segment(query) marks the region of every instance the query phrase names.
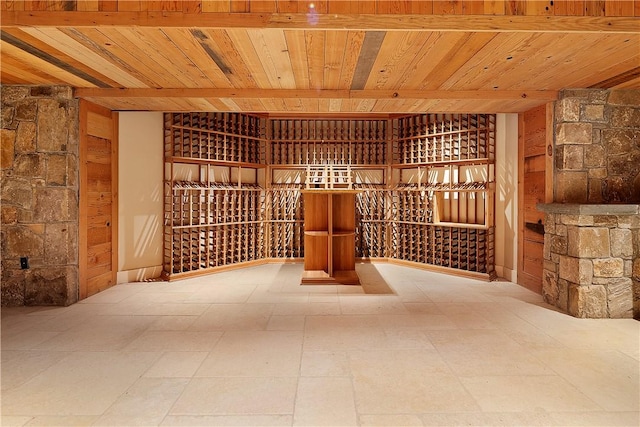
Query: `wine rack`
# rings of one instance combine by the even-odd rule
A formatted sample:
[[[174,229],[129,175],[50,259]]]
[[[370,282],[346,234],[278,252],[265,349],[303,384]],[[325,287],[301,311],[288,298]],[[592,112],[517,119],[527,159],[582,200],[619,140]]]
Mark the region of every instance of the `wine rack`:
[[[284,119],[272,119],[269,126],[270,138],[270,155],[268,160],[270,164],[305,165],[329,164],[336,165],[383,165],[387,163],[388,120],[352,120]]]
[[[266,201],[268,216],[266,223],[269,244],[267,246],[266,256],[270,258],[304,258],[304,205],[301,193],[302,186],[295,184],[274,184],[266,193]]]
[[[268,259],[301,261],[305,256],[305,220],[303,191],[350,191],[355,197],[355,226],[352,232],[354,245],[342,246],[342,229],[332,238],[341,252],[348,251],[360,259],[393,260],[495,277],[493,208],[495,187],[495,114],[421,114],[390,118],[272,118],[240,113],[166,113],[165,118],[165,201],[164,264],[165,276],[175,278],[249,262],[264,262]],[[318,237],[310,230],[309,239]]]
[[[171,157],[231,162],[260,163],[262,158],[260,141],[263,133],[263,118],[237,113],[211,113],[177,113],[165,115],[165,136],[169,136],[165,149],[166,157]]]
[[[262,213],[264,209],[264,191],[256,185],[244,185],[240,187],[216,183],[188,182],[181,181],[165,184],[165,204],[166,208],[165,221],[165,240],[164,257],[165,271],[170,274],[184,273],[264,258],[264,246]]]

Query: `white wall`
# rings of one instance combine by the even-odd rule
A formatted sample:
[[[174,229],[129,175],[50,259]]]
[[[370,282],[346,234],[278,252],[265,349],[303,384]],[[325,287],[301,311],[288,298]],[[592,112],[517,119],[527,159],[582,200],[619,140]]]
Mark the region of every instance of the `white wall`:
[[[517,231],[518,227],[517,220],[518,203],[517,199],[518,179],[518,114],[498,114],[496,118],[496,180],[495,203],[495,223],[496,227],[495,244],[495,262],[496,272],[498,276],[513,282],[517,282]]]
[[[162,271],[163,185],[163,113],[121,112],[119,116],[119,197],[118,284],[158,277]]]

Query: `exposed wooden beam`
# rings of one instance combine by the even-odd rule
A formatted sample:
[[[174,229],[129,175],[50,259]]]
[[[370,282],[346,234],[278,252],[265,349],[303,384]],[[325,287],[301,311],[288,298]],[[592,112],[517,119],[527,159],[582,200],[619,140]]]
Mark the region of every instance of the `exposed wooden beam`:
[[[640,20],[636,17],[574,16],[510,16],[475,15],[361,14],[314,14],[312,18],[308,14],[258,13],[192,13],[157,11],[127,12],[30,11],[1,11],[2,27],[60,27],[132,26],[151,27],[215,29],[220,28],[269,28],[335,30],[373,30],[390,31],[394,30],[487,32],[538,32],[563,33],[640,33]]]
[[[75,96],[79,98],[233,98],[256,99],[276,98],[289,99],[445,99],[449,100],[470,99],[477,100],[481,99],[494,100],[530,100],[551,101],[557,99],[557,91],[549,90],[534,90],[528,91],[506,90],[471,90],[467,91],[437,90],[330,90],[264,89],[228,89],[206,88],[75,88]]]

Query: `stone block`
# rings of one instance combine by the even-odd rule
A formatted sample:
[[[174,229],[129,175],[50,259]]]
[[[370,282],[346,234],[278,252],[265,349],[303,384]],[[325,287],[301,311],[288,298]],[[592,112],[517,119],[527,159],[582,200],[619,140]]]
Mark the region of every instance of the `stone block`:
[[[550,250],[555,253],[562,255],[566,255],[568,248],[568,241],[567,237],[561,236],[551,236],[551,246]]]
[[[557,304],[559,294],[558,283],[558,275],[552,271],[545,270],[543,270],[542,283],[542,294],[544,301],[552,305],[556,306]]]
[[[569,294],[569,290],[570,284],[566,281],[558,278],[558,292],[557,307],[563,311],[568,312]]]
[[[586,203],[588,199],[587,182],[588,177],[587,172],[569,171],[559,171],[556,175],[555,189],[556,198],[556,202],[563,203]]]
[[[617,279],[611,279],[607,289],[608,318],[633,318],[633,281],[629,278],[619,278]]]
[[[558,277],[572,283],[583,285],[587,285],[591,284],[593,276],[593,266],[591,261],[587,259],[582,259],[566,256],[560,256],[559,269]]]
[[[623,276],[626,277],[632,277],[633,271],[633,261],[629,259],[625,259],[624,262],[624,271]]]
[[[544,260],[543,263],[543,269],[554,273],[557,273],[558,265],[555,263],[549,260]]]
[[[608,98],[608,103],[614,105],[619,105],[640,106],[640,90],[636,89],[615,89],[610,91]]]
[[[3,264],[2,273],[2,279],[0,282],[0,296],[3,306],[24,306],[25,282],[26,282],[24,277],[27,271],[23,272],[14,270],[12,271],[8,269]]]
[[[574,98],[578,98],[584,100],[589,100],[591,95],[593,95],[594,89],[562,89],[559,94],[559,99]]]
[[[611,110],[611,119],[610,123],[612,127],[637,127],[640,122],[640,108],[634,107],[620,106],[622,107],[613,107]]]
[[[17,133],[15,145],[15,149],[17,153],[28,153],[36,151],[36,122],[20,122],[17,128]]]
[[[629,203],[631,196],[631,189],[627,182],[623,176],[611,176],[611,167],[609,170],[610,174],[608,178],[603,180],[602,193],[604,203]],[[611,163],[611,158],[609,162]]]
[[[640,129],[604,129],[602,132],[602,138],[603,146],[606,148],[608,155],[626,154],[636,145],[636,141],[640,138]]]
[[[45,251],[44,262],[50,265],[64,265],[77,263],[78,257],[78,231],[77,226],[73,223],[51,223],[46,225],[45,236],[44,234]]]
[[[66,151],[68,135],[68,129],[66,104],[52,99],[41,99],[38,101],[37,140],[37,146],[39,151],[46,152],[57,152]]]
[[[611,278],[618,277],[622,277],[624,272],[624,263],[623,259],[619,258],[603,258],[599,259],[593,259],[593,275],[597,277],[606,277]]]
[[[593,127],[591,123],[561,123],[556,126],[556,144],[592,144],[592,135]]]
[[[35,196],[34,217],[36,221],[45,223],[63,221],[73,221],[77,220],[78,214],[78,202],[77,193],[70,189],[62,187],[43,187],[35,189]]]
[[[67,185],[68,169],[67,171],[68,161],[67,156],[65,155],[50,154],[47,159],[46,172],[46,183],[50,186],[63,186]]]
[[[0,85],[0,96],[3,104],[14,104],[18,101],[23,99],[29,96],[29,92],[30,88],[27,86],[5,85]]]
[[[35,121],[37,116],[37,101],[34,99],[28,99],[16,103],[16,119],[22,121]]]
[[[555,234],[556,232],[556,216],[553,214],[546,213],[548,214],[545,214],[544,223],[544,227],[545,233],[551,234]]]
[[[570,226],[567,228],[576,228],[574,226],[592,226],[594,223],[594,216],[590,215],[576,215],[563,214],[561,217],[561,222],[566,226]]]
[[[618,217],[613,215],[593,215],[593,225],[600,227],[606,227],[610,228],[617,227],[618,221]]]
[[[606,154],[604,146],[600,144],[591,144],[586,151],[585,149],[584,163],[585,167],[592,168],[602,167],[606,166]]]
[[[557,101],[555,110],[556,118],[557,122],[575,122],[579,121],[580,117],[580,110],[583,100],[578,99],[574,98],[565,98]]]
[[[41,258],[44,254],[44,236],[27,227],[17,225],[3,227],[2,240],[2,257],[7,259],[25,257],[24,256]]]
[[[589,168],[588,171],[588,178],[591,180],[598,180],[598,182],[602,182],[602,179],[606,178],[608,175],[608,171],[606,167],[595,167],[593,168]]]
[[[583,158],[584,160],[584,147],[579,145],[564,145],[562,152],[562,166],[558,169],[571,170],[579,170],[583,169],[584,165]]]
[[[619,229],[618,228],[610,230],[611,255],[615,257],[625,258],[625,259],[633,257],[633,237],[632,233],[630,229]]]
[[[76,289],[77,281],[77,269],[74,267],[47,267],[49,268],[32,269],[32,273],[27,278],[25,286],[25,305],[56,305],[65,306],[77,301],[77,293]]]
[[[557,224],[556,227],[556,234],[559,236],[568,236],[568,228],[566,225],[562,224]]]
[[[3,129],[15,129],[17,124],[14,120],[15,112],[15,108],[7,105],[3,105],[1,109],[0,122],[0,127]]]
[[[16,132],[13,130],[1,129],[0,132],[1,147],[0,148],[0,169],[9,169],[13,168],[14,161]]]
[[[594,227],[577,227],[569,230],[568,239],[568,255],[573,257],[582,258],[605,258],[610,256],[610,241],[608,228]]]
[[[12,179],[3,180],[0,191],[0,204],[10,204],[25,209],[31,209],[33,202],[33,193],[31,184],[27,181],[22,179]]]
[[[30,153],[26,154],[21,154],[16,156],[14,164],[14,175],[18,177],[31,178],[44,178],[45,174],[45,162],[43,156],[37,153]]]
[[[575,317],[584,318],[605,318],[608,316],[607,301],[607,295],[605,287],[600,285],[585,286],[571,285],[569,288],[569,297],[568,312]]]
[[[588,203],[598,204],[602,203],[603,199],[602,193],[603,183],[602,179],[589,179],[588,184]],[[591,170],[588,172],[591,173]]]
[[[18,209],[13,206],[0,206],[0,213],[1,223],[3,226],[16,224],[18,219]]]
[[[604,113],[604,104],[588,104],[583,106],[582,120],[587,121],[593,122],[593,121],[597,122],[601,122],[605,120]]]
[[[633,262],[632,275],[633,280],[640,281],[640,258],[636,258]]]

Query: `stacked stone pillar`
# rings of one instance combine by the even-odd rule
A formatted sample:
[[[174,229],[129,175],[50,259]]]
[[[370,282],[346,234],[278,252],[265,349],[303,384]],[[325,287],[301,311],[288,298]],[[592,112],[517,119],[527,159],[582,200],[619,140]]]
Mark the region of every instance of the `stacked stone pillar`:
[[[598,318],[640,317],[640,90],[580,90],[564,90],[556,104],[554,138],[554,203],[539,206],[545,213],[545,231],[543,285],[543,295],[546,301],[577,317]]]
[[[1,86],[2,117],[1,132],[2,146],[0,163],[1,169],[0,196],[1,218],[1,253],[2,257],[1,284],[2,305],[68,305],[78,300],[78,103],[69,87]]]

